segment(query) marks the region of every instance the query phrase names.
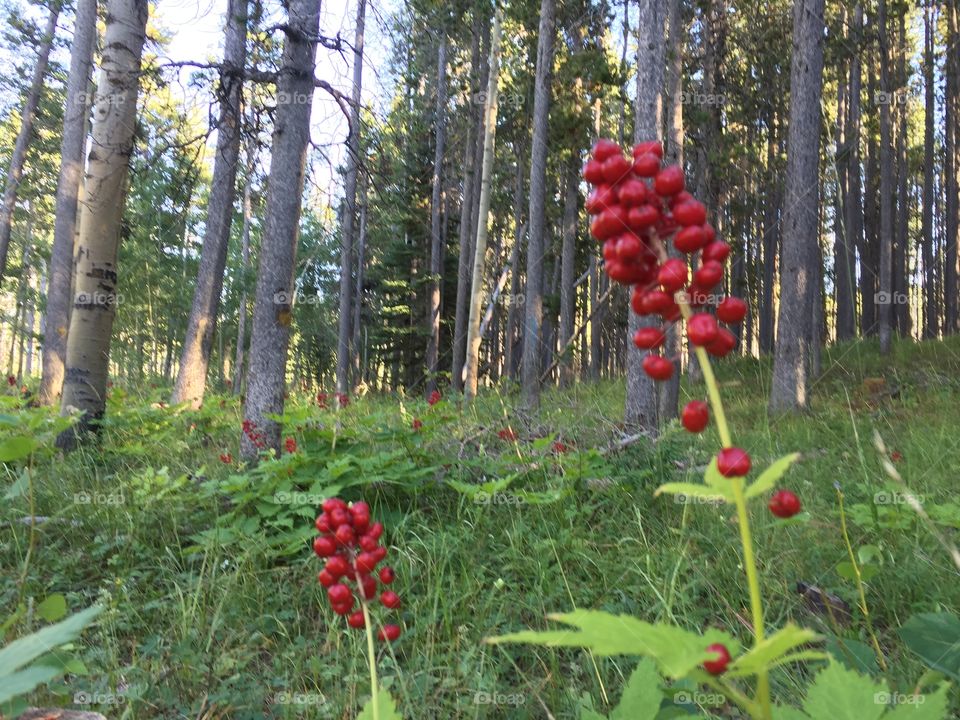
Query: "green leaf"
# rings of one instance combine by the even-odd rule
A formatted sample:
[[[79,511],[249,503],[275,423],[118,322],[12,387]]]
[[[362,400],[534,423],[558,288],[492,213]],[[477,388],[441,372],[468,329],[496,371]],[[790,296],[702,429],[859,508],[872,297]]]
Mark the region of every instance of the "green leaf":
[[[843,578],[852,582],[856,580],[856,573],[853,564],[848,561],[839,562],[836,568],[838,574]],[[874,577],[879,571],[879,567],[874,565],[866,564],[860,566],[860,572],[861,580],[865,582]]]
[[[960,619],[950,613],[925,613],[912,616],[898,631],[904,642],[911,651],[918,655],[926,666],[939,671],[960,682]]]
[[[379,720],[403,720],[397,710],[393,699],[388,691],[382,688],[378,690],[377,697],[379,713]],[[357,720],[373,720],[374,716],[374,700],[372,696],[364,706]]]
[[[730,677],[739,677],[755,675],[764,670],[780,664],[779,660],[798,647],[812,642],[820,638],[814,631],[798,627],[791,622],[787,625],[736,659],[730,666],[726,674]]]
[[[788,706],[774,706],[772,716],[774,720],[810,720],[807,715],[798,709]]]
[[[28,468],[24,466],[23,471],[14,483],[9,487],[4,495],[4,500],[13,500],[26,495],[29,488],[29,479]]]
[[[37,615],[48,622],[56,622],[63,618],[67,612],[67,606],[65,598],[62,594],[55,594],[48,597],[36,607],[36,611]]]
[[[839,638],[829,634],[826,638],[826,649],[833,657],[841,662],[848,668],[862,673],[873,674],[877,672],[878,668],[875,651],[867,644],[855,639]]]
[[[9,462],[21,459],[31,454],[39,445],[33,437],[20,435],[7,438],[0,442],[0,462]]]
[[[528,643],[551,647],[585,647],[602,656],[634,655],[654,658],[663,675],[673,678],[682,677],[713,656],[705,650],[708,645],[719,642],[725,644],[733,653],[738,651],[739,643],[726,632],[714,629],[698,634],[673,626],[661,624],[654,625],[626,615],[616,615],[594,610],[576,610],[569,613],[549,615],[551,619],[574,627],[578,630],[542,631],[524,631],[486,639],[490,643]]]
[[[580,720],[607,720],[606,716],[602,715],[595,711],[591,709],[587,708],[581,708],[580,716]]]
[[[799,459],[800,453],[792,453],[777,460],[768,467],[746,488],[745,497],[749,499],[767,492],[772,489],[783,476],[791,466],[795,462]]]
[[[950,683],[943,683],[932,693],[915,696],[908,696],[896,704],[890,712],[883,716],[883,720],[945,720],[948,716],[948,691],[950,687]]]
[[[704,475],[705,484],[720,494],[731,503],[735,502],[732,484],[730,479],[720,474],[717,465],[716,457],[714,456],[707,468]]]
[[[62,621],[14,641],[0,649],[0,680],[43,654],[78,637],[80,633],[102,610],[102,606],[93,606],[75,614]]]
[[[724,502],[733,503],[732,487],[728,493],[724,494],[716,489],[703,484],[680,482],[676,483],[668,483],[660,486],[654,493],[655,497],[663,493],[675,495],[678,503],[683,504],[687,497],[701,498],[711,502]]]
[[[819,720],[825,718],[832,720],[877,720],[887,708],[876,701],[886,693],[885,686],[872,680],[868,677],[847,669],[837,662],[832,662],[817,675],[813,684],[809,689],[803,710],[812,718]]]
[[[46,683],[62,674],[62,669],[37,663],[21,670],[0,676],[0,703],[4,703],[16,697],[27,694],[40,685]]]
[[[610,713],[610,720],[654,720],[659,710],[663,697],[660,688],[660,679],[653,661],[648,658],[643,658],[634,670],[629,679],[617,707]]]

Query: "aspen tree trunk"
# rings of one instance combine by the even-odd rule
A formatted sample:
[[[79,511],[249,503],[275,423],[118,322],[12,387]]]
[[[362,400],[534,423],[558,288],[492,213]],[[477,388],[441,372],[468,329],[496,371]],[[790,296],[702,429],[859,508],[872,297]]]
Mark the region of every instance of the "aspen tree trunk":
[[[575,268],[579,204],[580,161],[579,154],[573,153],[566,169],[563,214],[561,263],[559,336],[560,347],[565,349],[560,360],[560,382],[563,387],[574,383],[573,347],[570,343],[573,336],[576,305]]]
[[[59,401],[62,390],[71,298],[74,241],[76,228],[78,195],[81,184],[88,104],[86,96],[90,78],[96,36],[97,0],[77,0],[69,74],[67,83],[61,146],[61,162],[56,193],[54,235],[51,253],[42,352],[43,373],[37,400],[41,405],[49,406]]]
[[[554,58],[555,0],[541,0],[535,80],[529,195],[529,228],[527,249],[521,384],[523,403],[529,410],[539,407],[542,342],[543,302],[543,262],[547,247],[545,238],[546,186],[546,165],[548,149],[548,121],[551,97],[552,70]]]
[[[771,411],[795,410],[808,406],[807,386],[810,354],[812,306],[816,296],[814,284],[819,281],[815,265],[819,232],[819,178],[818,174],[823,57],[824,0],[796,0],[793,13],[793,50],[790,91],[790,117],[788,127],[787,168],[785,180],[781,292],[770,403]]]
[[[890,353],[892,338],[893,268],[894,224],[893,212],[894,192],[891,104],[893,100],[889,63],[890,59],[888,33],[887,0],[879,0],[878,7],[880,83],[880,94],[874,101],[880,104],[880,262],[877,294],[874,300],[877,310],[880,347],[880,353],[884,355]]]
[[[441,306],[442,256],[443,252],[441,223],[442,213],[442,170],[445,148],[446,112],[446,64],[447,38],[444,33],[440,41],[437,57],[437,77],[435,123],[435,146],[431,201],[431,230],[430,281],[427,325],[428,339],[425,362],[427,375],[425,393],[429,396],[437,387],[436,377],[439,367],[440,319]]]
[[[921,232],[920,244],[923,270],[923,319],[922,338],[927,339],[937,338],[937,310],[936,277],[934,262],[933,212],[934,145],[935,99],[934,74],[934,47],[932,7],[927,5],[924,9],[924,42],[923,65],[924,93],[924,151]]]
[[[291,100],[278,105],[275,115],[270,167],[253,316],[244,418],[255,427],[264,447],[280,450],[280,425],[266,416],[283,412],[285,396],[285,374],[290,335],[296,253],[314,84],[314,73],[320,7],[317,0],[290,0],[288,4],[288,22],[277,95]],[[241,434],[241,454],[245,459],[255,460],[259,449],[247,434]]]
[[[481,168],[479,210],[474,255],[471,298],[469,315],[464,388],[464,397],[468,402],[477,395],[479,366],[480,326],[483,298],[483,282],[488,226],[498,104],[499,57],[501,37],[500,14],[499,10],[494,14],[489,63],[488,81],[483,126],[483,160]]]
[[[199,270],[176,381],[170,404],[188,403],[195,409],[201,405],[204,394],[213,338],[216,326],[233,215],[237,169],[239,161],[242,125],[242,110],[243,70],[246,62],[247,0],[229,0],[226,15],[225,48],[223,67],[220,77],[220,112],[214,168],[206,221],[206,233],[202,247]]]
[[[336,377],[336,392],[346,393],[350,390],[351,344],[351,305],[354,249],[354,229],[356,217],[356,195],[360,148],[360,106],[362,94],[363,55],[366,0],[358,0],[354,46],[353,80],[351,96],[350,132],[347,144],[347,166],[345,178],[345,191],[343,216],[341,232],[341,263]]]
[[[660,139],[662,123],[662,91],[664,84],[663,69],[664,65],[666,17],[666,0],[639,0],[638,35],[634,137],[635,142]],[[642,362],[646,353],[633,347],[632,337],[639,328],[654,323],[651,319],[638,316],[628,310],[628,330],[627,334],[625,423],[629,425],[652,434],[658,431],[658,406],[656,384],[643,371]]]
[[[41,40],[30,86],[21,112],[20,127],[15,142],[6,176],[3,196],[0,200],[0,283],[6,273],[6,266],[11,236],[13,217],[24,166],[32,135],[35,118],[43,86],[50,53],[56,30],[56,25],[60,10],[60,1],[55,0],[49,14],[44,34]]]
[[[80,234],[76,250],[76,291],[68,335],[62,406],[64,413],[76,408],[81,414],[79,423],[61,434],[57,442],[59,447],[69,449],[75,446],[79,434],[96,428],[104,412],[111,334],[116,311],[117,261],[129,159],[133,146],[140,65],[148,13],[147,0],[108,0],[104,47],[94,106],[91,149],[88,157],[84,201],[80,211]]]

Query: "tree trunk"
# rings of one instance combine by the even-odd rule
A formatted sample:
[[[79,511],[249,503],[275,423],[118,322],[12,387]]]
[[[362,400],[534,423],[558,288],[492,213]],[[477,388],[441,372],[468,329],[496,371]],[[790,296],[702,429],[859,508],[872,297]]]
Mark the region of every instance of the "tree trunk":
[[[887,354],[891,351],[892,331],[893,272],[894,228],[893,207],[894,197],[893,159],[891,105],[893,101],[893,90],[890,77],[890,58],[888,36],[887,0],[879,0],[878,11],[880,81],[879,105],[880,115],[880,261],[877,293],[874,301],[877,309],[878,327],[881,354]]]
[[[224,69],[221,73],[219,90],[221,102],[216,153],[206,220],[206,232],[201,252],[200,265],[177,376],[170,404],[189,403],[194,410],[202,404],[213,339],[216,327],[234,208],[237,168],[239,162],[242,122],[243,71],[246,64],[247,0],[229,0],[226,15]]]
[[[338,393],[347,393],[350,389],[351,345],[351,304],[353,268],[353,238],[356,215],[356,194],[360,147],[360,109],[362,85],[363,55],[366,0],[358,0],[354,46],[353,80],[351,96],[350,133],[347,142],[347,166],[345,178],[344,205],[341,232],[341,263],[336,378],[336,388]]]
[[[854,51],[850,60],[847,100],[848,115],[845,128],[847,154],[846,163],[846,195],[844,205],[846,216],[846,235],[850,257],[850,293],[851,311],[854,315],[851,338],[856,335],[856,311],[857,291],[856,260],[855,253],[858,248],[861,250],[860,271],[863,276],[867,274],[862,251],[864,247],[863,187],[861,182],[860,139],[861,117],[860,107],[861,97],[861,71],[860,48],[863,9],[858,3],[854,9],[853,24],[851,35],[851,41]],[[861,296],[861,303],[865,303],[865,298]]]
[[[439,366],[442,260],[443,251],[441,226],[442,210],[442,170],[445,148],[446,110],[446,62],[447,38],[445,33],[441,38],[438,50],[435,122],[435,146],[431,201],[431,242],[429,304],[427,329],[428,339],[426,354],[426,364],[427,378],[425,393],[429,396],[437,387],[437,375]]]
[[[923,270],[923,319],[922,338],[927,339],[937,338],[937,310],[936,277],[934,262],[933,211],[934,145],[935,99],[934,76],[934,32],[931,5],[924,8],[924,42],[923,65],[924,93],[924,151],[921,232],[920,245]]]
[[[543,302],[543,261],[547,246],[545,237],[546,187],[546,167],[548,148],[548,124],[554,55],[555,15],[555,0],[541,0],[535,81],[529,193],[528,235],[526,269],[521,387],[524,406],[531,410],[539,407],[542,342]]]
[[[868,139],[866,143],[864,203],[864,237],[860,261],[862,269],[861,276],[861,335],[877,335],[877,313],[876,296],[878,288],[879,229],[879,148],[875,133],[868,133]],[[871,58],[868,74],[867,95],[872,102],[876,95],[876,82],[874,69]]]
[[[665,52],[666,8],[665,0],[639,0],[638,29],[638,45],[636,65],[636,97],[634,131],[634,142],[660,139],[662,124],[662,101],[664,57]],[[631,340],[635,332],[641,327],[655,323],[648,317],[641,317],[628,310],[628,330],[627,337],[625,421],[627,425],[652,434],[656,434],[658,426],[657,418],[658,408],[656,384],[642,369],[642,362],[646,353],[635,348]]]
[[[781,293],[770,402],[771,411],[794,410],[808,406],[807,387],[810,352],[812,305],[815,300],[815,284],[819,281],[815,266],[818,237],[820,123],[823,61],[824,0],[795,0],[793,15],[793,54],[791,66],[790,99],[784,204]]]
[[[254,428],[241,436],[241,455],[247,459],[255,459],[259,450],[267,448],[279,450],[281,426],[267,416],[283,412],[285,396],[285,373],[292,318],[292,295],[307,146],[309,142],[311,108],[314,85],[313,76],[319,20],[319,4],[314,0],[290,0],[288,6],[288,29],[284,44],[282,67],[277,86],[278,96],[297,100],[278,105],[275,115],[270,167],[253,316],[244,418]]]
[[[366,368],[364,361],[364,346],[361,340],[361,325],[363,302],[364,268],[366,250],[367,228],[367,210],[368,206],[367,193],[367,183],[364,178],[360,183],[359,224],[356,253],[357,259],[356,265],[357,273],[354,285],[353,314],[352,326],[353,334],[352,342],[355,374],[355,384],[359,384],[363,378],[361,370]]]
[[[13,148],[7,173],[3,196],[0,202],[0,283],[6,273],[6,267],[12,228],[13,216],[27,153],[33,134],[33,126],[43,86],[50,53],[56,30],[56,25],[60,10],[60,3],[56,0],[51,8],[44,34],[41,40],[30,86],[21,113],[20,128]]]
[[[97,0],[77,0],[69,75],[67,83],[61,146],[61,162],[56,193],[54,235],[51,252],[46,311],[44,319],[43,360],[43,371],[38,400],[41,405],[49,406],[59,401],[62,390],[71,298],[74,238],[76,229],[78,195],[83,173],[83,155],[86,136],[87,92],[91,73],[96,36]]]
[[[248,297],[246,283],[247,272],[250,264],[250,234],[252,218],[251,195],[252,176],[254,163],[254,144],[252,140],[247,150],[247,165],[244,177],[244,189],[242,205],[241,259],[242,265],[243,286],[238,305],[238,325],[236,351],[233,376],[233,395],[241,395],[244,379],[244,367],[246,351],[246,333]]]
[[[104,412],[111,334],[116,311],[117,261],[129,159],[133,146],[140,67],[148,10],[147,0],[108,0],[103,55],[95,100],[91,150],[88,158],[84,201],[80,211],[80,233],[76,253],[76,291],[68,336],[62,407],[65,413],[74,408],[81,412],[80,422],[60,435],[57,442],[59,448],[73,448],[80,433],[96,429]]]
[[[960,314],[958,310],[958,244],[960,240],[960,198],[958,194],[958,176],[960,161],[960,136],[960,77],[960,54],[956,50],[960,45],[960,29],[958,25],[958,9],[955,2],[948,2],[946,9],[948,32],[945,46],[954,50],[946,53],[945,70],[945,159],[944,167],[945,187],[945,221],[944,256],[945,333],[952,334],[960,330]]]
[[[575,267],[579,204],[580,160],[578,154],[573,153],[566,169],[562,234],[559,334],[560,348],[566,348],[560,360],[560,382],[564,387],[574,383],[573,347],[568,345],[572,339],[574,332],[576,306]]]
[[[909,202],[908,182],[910,169],[907,147],[908,124],[906,96],[909,80],[907,73],[907,41],[905,25],[906,5],[901,5],[898,12],[897,53],[897,89],[894,96],[896,111],[896,171],[897,186],[896,190],[897,208],[894,243],[893,266],[893,310],[896,330],[899,337],[910,338],[912,329],[909,302],[908,271],[909,254],[908,250]]]
[[[479,370],[480,326],[483,298],[483,281],[488,230],[492,172],[494,158],[496,126],[498,107],[498,93],[500,38],[500,15],[499,10],[494,14],[489,62],[488,81],[484,111],[483,134],[483,159],[481,169],[479,209],[476,239],[474,246],[474,253],[465,366],[464,397],[468,402],[477,395]]]
[[[775,316],[774,299],[774,290],[777,266],[779,258],[780,222],[777,211],[780,206],[781,189],[776,164],[778,144],[776,116],[771,109],[769,114],[766,162],[766,198],[763,216],[763,267],[759,325],[759,346],[761,354],[770,354],[774,348],[774,320]]]
[[[851,170],[850,159],[851,149],[848,135],[849,101],[847,84],[841,74],[838,81],[837,130],[836,136],[838,179],[835,195],[834,218],[834,254],[836,297],[836,334],[838,342],[848,341],[855,336],[855,303],[854,288],[856,267],[855,262],[855,242],[851,227],[847,220],[846,204],[852,199],[849,188],[851,171],[859,173],[859,166]],[[846,24],[846,11],[841,9],[841,23]]]
[[[505,335],[505,348],[504,352],[508,375],[511,380],[516,380],[519,363],[519,353],[517,348],[519,329],[519,318],[521,310],[520,295],[520,255],[523,243],[524,231],[522,212],[523,207],[524,173],[525,165],[523,155],[523,147],[518,147],[517,152],[517,163],[513,201],[515,233],[510,262],[511,274]]]

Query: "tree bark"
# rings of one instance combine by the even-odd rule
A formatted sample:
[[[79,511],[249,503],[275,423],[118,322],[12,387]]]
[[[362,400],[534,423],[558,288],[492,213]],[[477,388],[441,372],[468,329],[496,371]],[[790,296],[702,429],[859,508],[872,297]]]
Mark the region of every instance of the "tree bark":
[[[243,71],[245,67],[248,5],[246,0],[230,0],[226,13],[224,67],[220,79],[220,111],[214,168],[206,220],[206,232],[201,251],[199,270],[176,380],[170,404],[188,403],[194,410],[202,405],[213,338],[216,327],[234,208],[237,168],[239,164],[242,122]]]
[[[237,339],[233,378],[233,395],[241,395],[245,375],[243,370],[246,356],[246,333],[248,296],[246,282],[247,272],[250,265],[250,236],[252,217],[251,189],[255,150],[253,140],[247,148],[247,164],[244,176],[244,190],[242,204],[241,259],[242,274],[244,283],[238,305],[238,322]]]
[[[563,387],[574,383],[573,351],[570,345],[574,331],[576,305],[575,268],[579,205],[580,161],[579,154],[573,153],[567,165],[564,182],[565,186],[562,231],[559,334],[560,347],[565,349],[560,359],[560,382]]]
[[[908,124],[906,95],[909,81],[907,70],[907,40],[905,24],[906,6],[901,4],[898,12],[897,49],[897,88],[894,96],[896,112],[895,124],[896,130],[896,222],[894,230],[893,267],[893,312],[896,330],[899,337],[910,338],[912,328],[909,301],[908,272],[908,236],[910,205],[908,182],[910,169],[907,147]]]
[[[285,400],[285,373],[290,334],[296,253],[314,84],[313,79],[320,8],[316,0],[290,0],[288,6],[288,28],[284,44],[282,67],[277,86],[278,97],[286,97],[296,101],[279,104],[275,114],[270,166],[253,317],[244,419],[256,429],[241,436],[241,455],[253,461],[261,449],[272,448],[279,452],[281,427],[267,415],[282,414]],[[250,434],[259,434],[258,443],[251,439]]]
[[[856,335],[856,309],[857,293],[856,258],[855,253],[858,248],[862,251],[864,247],[863,231],[864,227],[863,192],[861,173],[860,131],[861,127],[861,63],[860,56],[862,21],[863,10],[859,3],[854,7],[851,40],[854,50],[850,60],[847,108],[848,113],[845,128],[847,156],[845,165],[846,169],[846,195],[844,204],[845,214],[847,249],[851,255],[849,263],[851,312],[854,314],[851,337]],[[861,251],[860,271],[862,275],[868,274]],[[861,304],[866,300],[861,297]]]
[[[431,242],[429,304],[427,323],[428,337],[426,360],[427,381],[425,387],[425,393],[429,396],[437,387],[437,375],[439,368],[440,320],[441,304],[442,256],[443,252],[441,227],[442,209],[442,170],[445,148],[446,112],[446,62],[447,38],[445,34],[441,37],[437,57],[437,77],[435,123],[435,146],[431,201]]]
[[[360,147],[360,108],[362,88],[363,54],[366,0],[358,0],[354,46],[353,80],[351,95],[350,131],[347,143],[347,166],[345,178],[344,205],[341,232],[341,263],[336,377],[336,392],[347,393],[350,389],[351,345],[351,303],[354,257],[353,238],[356,215],[356,194]]]
[[[847,84],[841,74],[838,81],[837,130],[836,136],[838,179],[835,195],[834,218],[834,257],[836,292],[836,333],[838,342],[848,341],[855,336],[855,298],[854,294],[855,272],[855,242],[848,219],[846,205],[851,199],[849,188],[851,171],[859,172],[859,167],[852,170],[850,163],[851,146],[848,136],[849,101]],[[846,11],[841,9],[841,23],[846,24]]]
[[[960,55],[956,50],[960,45],[960,29],[958,25],[958,9],[955,2],[948,2],[946,9],[948,32],[945,46],[955,51],[946,53],[945,70],[945,159],[944,167],[945,187],[944,287],[945,303],[945,333],[952,334],[960,330],[960,314],[958,310],[958,244],[960,240],[960,198],[958,194],[958,177],[960,159],[958,151],[960,144],[960,94]]]
[[[934,154],[935,91],[934,82],[934,32],[932,14],[932,7],[928,5],[924,10],[924,41],[923,64],[924,96],[924,152],[920,249],[923,268],[923,318],[922,336],[925,340],[937,338],[937,310],[936,277],[934,262],[934,234],[933,222],[934,204],[933,200]]]
[[[483,298],[483,281],[488,230],[488,226],[498,104],[498,93],[500,38],[500,15],[499,10],[494,14],[489,63],[488,82],[484,112],[483,135],[483,159],[482,163],[478,220],[474,254],[465,366],[464,397],[468,402],[476,397],[478,387],[480,336],[480,326]]]
[[[33,134],[33,127],[43,85],[61,6],[59,1],[55,0],[50,10],[45,30],[38,49],[37,59],[26,98],[21,113],[20,126],[11,156],[6,178],[3,196],[0,202],[0,283],[5,275],[12,228],[13,216],[27,153]]]
[[[545,219],[546,207],[546,168],[548,145],[552,74],[554,55],[555,15],[555,0],[541,0],[535,80],[529,194],[528,235],[526,269],[521,387],[523,402],[527,409],[539,408],[543,310],[543,259],[547,249]]]
[[[639,0],[638,29],[638,46],[636,64],[636,97],[634,131],[634,142],[659,139],[661,135],[662,119],[662,99],[666,20],[666,0]],[[654,435],[658,430],[658,408],[656,383],[642,370],[642,362],[646,353],[635,348],[631,340],[637,329],[655,322],[628,311],[628,329],[627,338],[625,424]]]
[[[61,162],[56,193],[54,235],[51,253],[42,351],[43,373],[38,395],[40,405],[49,406],[59,401],[62,390],[71,298],[74,241],[76,228],[78,195],[83,171],[83,153],[86,136],[87,92],[91,73],[96,35],[97,0],[77,0],[69,75],[67,83],[61,146]]]
[[[512,247],[510,264],[511,272],[506,328],[505,348],[504,352],[508,375],[511,380],[516,380],[519,367],[519,354],[517,346],[519,339],[519,318],[521,307],[519,300],[520,282],[520,257],[525,231],[522,214],[523,207],[524,173],[525,166],[522,146],[517,151],[517,163],[513,201],[514,213],[514,242]]]
[[[890,59],[888,35],[887,0],[879,0],[878,11],[880,90],[877,99],[880,113],[880,261],[877,293],[874,300],[877,310],[880,353],[885,355],[891,351],[892,333],[893,271],[894,229],[893,206],[894,199],[893,160],[891,105],[893,101],[893,90],[890,77]]]
[[[790,98],[784,204],[781,293],[771,392],[769,404],[773,412],[805,408],[808,403],[807,383],[810,358],[812,307],[816,294],[815,284],[820,281],[814,268],[819,234],[819,176],[820,124],[823,60],[824,0],[795,0],[793,14],[793,53],[791,65]]]
[[[84,201],[80,211],[80,233],[76,251],[76,291],[68,335],[62,406],[64,413],[76,408],[81,414],[79,422],[58,437],[57,446],[67,449],[74,447],[80,434],[97,428],[104,412],[112,326],[116,312],[118,267],[117,262],[129,159],[133,146],[140,67],[148,10],[147,0],[108,0],[104,47],[94,106],[91,149],[88,158]]]

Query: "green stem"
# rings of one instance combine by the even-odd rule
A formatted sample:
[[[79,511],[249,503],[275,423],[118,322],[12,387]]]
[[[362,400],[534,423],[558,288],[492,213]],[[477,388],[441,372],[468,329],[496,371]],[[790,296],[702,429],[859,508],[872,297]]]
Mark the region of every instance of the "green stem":
[[[356,577],[358,592],[365,621],[364,625],[366,633],[368,656],[368,663],[371,687],[371,700],[374,720],[379,720],[380,716],[379,708],[378,689],[378,683],[374,639],[370,616],[367,603],[363,596],[362,583],[358,572]]]

